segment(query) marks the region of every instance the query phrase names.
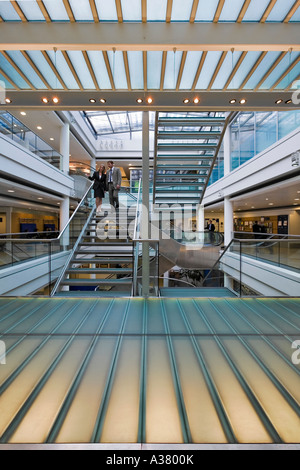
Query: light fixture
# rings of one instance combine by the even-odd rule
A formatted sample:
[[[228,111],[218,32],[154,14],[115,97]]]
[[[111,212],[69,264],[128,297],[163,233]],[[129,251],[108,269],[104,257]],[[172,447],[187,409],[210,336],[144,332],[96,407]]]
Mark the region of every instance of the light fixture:
[[[275,204],[273,203],[269,203],[269,206],[273,206]]]
[[[19,113],[23,116],[26,116],[26,112],[23,111]]]
[[[289,99],[284,102],[287,104],[291,104],[292,103],[292,99]]]
[[[90,101],[88,102],[92,103],[96,103],[96,99],[92,98],[88,100]]]
[[[57,104],[59,102],[59,98],[57,97],[53,97],[52,99],[53,103]]]
[[[105,102],[106,104],[106,99],[102,98],[99,100],[99,101],[104,104]]]
[[[15,191],[13,190],[8,190],[9,193],[15,193]]]
[[[46,104],[49,103],[49,99],[45,97],[43,99],[42,97],[42,102]]]
[[[248,101],[244,98],[240,100],[240,104],[246,104],[247,102]]]
[[[275,104],[279,105],[279,104],[283,103],[283,99],[279,99],[275,101]]]
[[[51,136],[50,141],[54,141],[54,138],[52,137]]]
[[[39,197],[38,200],[43,200],[43,198],[41,197]]]
[[[300,199],[298,198],[293,199],[296,201],[299,201]]]
[[[197,104],[201,101],[200,100],[197,96],[196,98],[194,98],[193,102],[195,103],[193,104]]]
[[[8,98],[5,98],[5,102],[8,104],[12,103],[12,100]]]
[[[37,126],[37,127],[38,130],[42,130],[42,127],[41,126]]]
[[[187,98],[183,100],[183,103],[186,104],[190,103],[190,99],[187,99]]]
[[[147,98],[147,103],[150,104],[152,104],[153,103],[153,99],[150,97]]]
[[[143,103],[143,99],[139,98],[135,101],[139,104]]]
[[[230,102],[230,104],[234,104],[238,101],[235,99],[231,99]]]

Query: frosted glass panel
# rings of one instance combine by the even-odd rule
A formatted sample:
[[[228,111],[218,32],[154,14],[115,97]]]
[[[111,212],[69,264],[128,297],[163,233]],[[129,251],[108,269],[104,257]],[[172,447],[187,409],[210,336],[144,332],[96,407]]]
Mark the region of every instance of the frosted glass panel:
[[[142,20],[142,16],[141,1],[139,0],[122,0],[121,2],[123,18],[124,21],[139,22]]]
[[[164,89],[176,89],[177,79],[181,61],[182,53],[183,52],[168,52],[167,55],[166,67],[165,72]]]
[[[245,89],[251,89],[255,88],[261,79],[264,74],[266,73],[276,60],[279,57],[280,53],[278,52],[268,52],[268,53],[264,58],[254,73],[248,81],[245,86]]]
[[[57,51],[55,54],[54,51],[46,51],[49,56],[53,64],[57,69],[62,79],[68,88],[73,89],[79,89],[79,87],[61,51]]]
[[[270,14],[267,19],[267,22],[282,22],[294,4],[294,0],[277,0],[274,7],[270,13]]]
[[[50,66],[47,62],[43,55],[40,51],[27,51],[28,54],[31,59],[44,77],[51,88],[56,89],[63,89],[63,88]]]
[[[108,55],[111,69],[116,89],[128,89],[127,82],[125,68],[123,57],[123,53],[120,51],[116,51],[114,54],[112,51],[108,51]]]
[[[70,5],[74,16],[76,21],[93,21],[93,17],[89,2],[88,0],[80,0],[80,2],[77,1],[79,0],[69,0]]]
[[[244,0],[226,0],[221,13],[219,21],[222,22],[235,22],[237,19],[244,3]]]
[[[194,51],[189,51],[187,54],[184,68],[180,85],[180,89],[185,89],[190,90],[193,84],[196,73],[202,56],[202,52]]]
[[[82,85],[84,89],[95,89],[95,85],[94,84],[88,68],[83,55],[81,51],[70,51],[69,50],[68,55],[77,74]]]
[[[65,8],[62,0],[44,0],[43,2],[50,17],[52,21],[69,21],[69,17]]]
[[[269,4],[269,0],[252,0],[245,14],[243,21],[255,22],[259,22],[261,19],[266,9]]]
[[[261,86],[260,89],[268,89],[272,87],[272,86],[282,75],[299,56],[300,54],[299,52],[292,52],[291,54],[289,53],[283,58],[274,70],[265,81]]]
[[[21,19],[20,17],[9,1],[1,1],[0,4],[0,15],[3,19],[5,21],[21,21]]]
[[[254,52],[250,51],[252,52],[248,52],[242,63],[238,69],[231,82],[229,85],[228,89],[237,89],[241,86],[248,74],[251,70],[259,58],[261,54],[260,52]]]
[[[132,89],[142,89],[144,88],[143,65],[143,54],[141,51],[131,52],[130,51],[126,54],[128,54],[128,60],[130,75],[131,85]]]
[[[147,52],[147,88],[150,89],[160,89],[161,71],[162,65],[162,61],[163,53],[159,51],[155,52],[150,51],[152,52]]]
[[[117,11],[116,8],[115,1],[111,1],[109,2],[106,0],[95,0],[96,5],[100,21],[118,21]]]
[[[17,86],[22,89],[27,89],[31,88],[29,86],[23,79],[15,69],[7,60],[1,53],[0,56],[0,67]]]
[[[26,59],[21,53],[20,51],[9,51],[8,54],[10,57],[14,62],[20,69],[33,85],[35,88],[40,89],[45,89],[46,87],[40,78],[31,66]]]
[[[230,51],[226,56],[226,57],[221,67],[214,83],[212,87],[212,89],[223,89],[231,73],[238,61],[242,53],[240,52],[234,52],[233,55]]]
[[[214,72],[217,66],[222,54],[221,52],[208,52],[204,65],[200,74],[199,79],[196,86],[196,89],[206,89],[208,86],[210,82]]]
[[[195,19],[195,21],[207,21],[205,22],[213,21],[215,14],[219,1],[220,0],[210,0],[209,2],[206,0],[200,0]]]
[[[171,21],[189,21],[193,4],[193,0],[184,0],[186,1],[178,0],[173,0],[172,13],[171,17]]]
[[[167,0],[152,0],[147,2],[147,20],[150,21],[165,21],[166,19]]]
[[[28,1],[19,1],[19,5],[24,14],[28,21],[45,21],[45,19],[40,8],[39,7],[36,1],[37,0],[31,1],[26,0]]]
[[[101,51],[88,51],[87,53],[94,71],[98,84],[101,89],[111,89],[111,85],[109,77],[104,59],[103,54]]]

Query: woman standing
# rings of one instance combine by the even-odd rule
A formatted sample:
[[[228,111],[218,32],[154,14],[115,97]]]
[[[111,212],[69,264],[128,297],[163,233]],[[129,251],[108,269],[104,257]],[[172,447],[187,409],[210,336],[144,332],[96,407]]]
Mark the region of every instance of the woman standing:
[[[93,188],[94,192],[94,196],[96,199],[96,213],[100,213],[102,204],[102,199],[105,197],[106,179],[105,165],[100,165],[99,170],[94,172],[93,176],[90,176],[89,179],[94,182]]]

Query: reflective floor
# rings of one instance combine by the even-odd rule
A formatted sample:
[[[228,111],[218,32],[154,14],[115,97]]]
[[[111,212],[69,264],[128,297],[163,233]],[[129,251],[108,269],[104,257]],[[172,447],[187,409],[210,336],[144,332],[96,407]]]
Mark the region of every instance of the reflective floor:
[[[300,442],[300,353],[293,342],[300,341],[300,299],[260,299],[208,298],[204,299],[170,298],[158,299],[0,298],[0,444],[35,443],[99,443],[238,444],[291,444]]]

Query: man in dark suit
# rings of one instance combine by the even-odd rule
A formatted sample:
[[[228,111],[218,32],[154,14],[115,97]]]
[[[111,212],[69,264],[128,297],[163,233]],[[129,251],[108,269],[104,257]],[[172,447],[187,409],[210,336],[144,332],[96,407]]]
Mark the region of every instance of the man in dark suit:
[[[214,241],[214,236],[215,226],[212,221],[211,218],[208,223],[206,228],[209,232],[209,237],[210,243],[213,243]]]
[[[122,178],[121,171],[119,168],[114,167],[114,163],[113,161],[109,161],[108,160],[107,165],[109,169],[107,173],[107,177],[106,180],[107,184],[107,188],[109,192],[109,198],[111,206],[114,206],[117,210],[119,207],[119,191],[121,187]]]

